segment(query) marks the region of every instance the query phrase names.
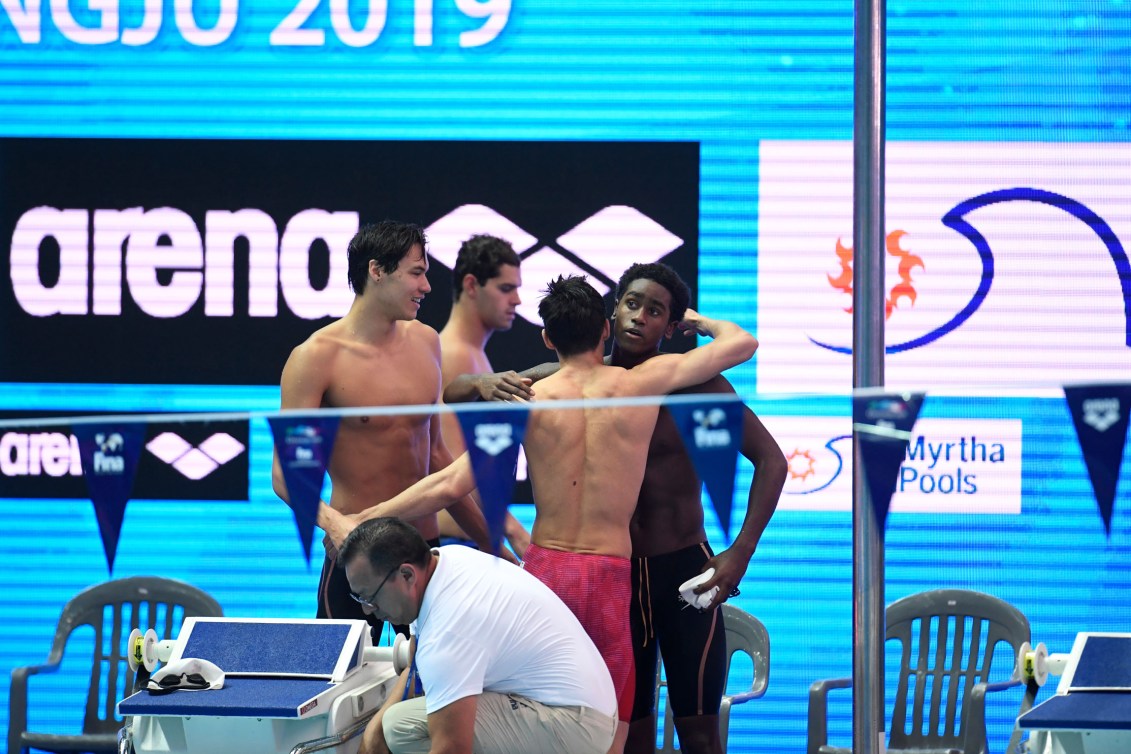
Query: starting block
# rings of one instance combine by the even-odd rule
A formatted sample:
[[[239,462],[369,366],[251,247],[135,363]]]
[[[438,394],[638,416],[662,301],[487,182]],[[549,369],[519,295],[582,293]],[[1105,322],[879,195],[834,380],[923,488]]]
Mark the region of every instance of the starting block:
[[[169,655],[168,663],[192,657],[212,662],[224,672],[223,688],[197,691],[181,690],[155,696],[144,689],[118,702],[118,713],[129,718],[119,737],[119,754],[195,754],[199,752],[237,752],[241,754],[267,754],[326,750],[344,754],[355,754],[359,741],[356,735],[384,702],[402,667],[408,647],[401,636],[395,647],[372,647],[368,623],[358,620],[284,620],[187,617]]]
[[[1082,632],[1077,635],[1055,695],[1018,717],[1018,727],[1029,731],[1028,750],[1031,754],[1126,754],[1131,751],[1131,633],[1090,633]]]

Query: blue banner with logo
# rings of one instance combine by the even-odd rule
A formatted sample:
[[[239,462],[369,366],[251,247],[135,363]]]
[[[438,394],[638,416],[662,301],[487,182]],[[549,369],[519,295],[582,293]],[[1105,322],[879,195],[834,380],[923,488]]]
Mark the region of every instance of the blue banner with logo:
[[[882,525],[886,522],[886,518],[901,466],[905,458],[911,435],[924,397],[923,393],[856,396],[853,403],[854,432],[859,438],[863,471],[877,521]]]
[[[340,419],[336,416],[268,417],[282,470],[290,505],[294,515],[302,547],[309,565],[311,553],[311,545],[326,471],[328,467]]]
[[[665,404],[674,419],[692,462],[700,478],[705,484],[720,523],[725,539],[729,544],[737,459],[743,435],[743,404],[738,401],[705,400],[701,403],[681,403]]]
[[[1131,413],[1131,383],[1064,387],[1064,391],[1106,533],[1110,536],[1115,496]]]
[[[76,424],[71,428],[78,441],[82,469],[94,508],[109,569],[112,572],[126,506],[132,490],[141,450],[146,434],[146,425],[141,422],[107,423]]]
[[[506,511],[513,494],[516,477],[518,455],[524,436],[530,409],[516,408],[494,410],[461,412],[457,413],[479,494],[491,541],[497,550],[504,536]]]

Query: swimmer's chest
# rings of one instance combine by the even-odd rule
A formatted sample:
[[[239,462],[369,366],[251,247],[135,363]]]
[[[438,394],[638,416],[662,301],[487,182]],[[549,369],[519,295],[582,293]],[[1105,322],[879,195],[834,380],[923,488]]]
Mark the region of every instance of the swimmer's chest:
[[[681,438],[675,421],[671,413],[665,408],[661,408],[658,414],[655,426],[649,442],[648,455],[649,466],[660,464],[674,464],[681,465],[690,462],[683,439]]]
[[[430,406],[438,401],[440,390],[440,369],[433,360],[415,360],[405,368],[398,368],[378,362],[369,364],[367,369],[351,370],[339,373],[324,395],[324,402],[327,406],[336,408]],[[427,415],[414,415],[408,423],[427,422]],[[371,422],[377,422],[377,417],[372,417]],[[359,421],[356,417],[347,417]]]

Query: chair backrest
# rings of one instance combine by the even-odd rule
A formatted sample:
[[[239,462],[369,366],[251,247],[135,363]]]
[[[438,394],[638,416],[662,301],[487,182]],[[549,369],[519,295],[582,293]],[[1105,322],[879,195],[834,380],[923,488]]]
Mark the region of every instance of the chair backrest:
[[[749,655],[754,667],[753,684],[749,692],[754,696],[760,696],[765,690],[769,681],[770,646],[768,631],[760,620],[746,612],[725,602],[722,606],[726,636],[727,660],[727,676],[729,676],[732,661],[736,653],[743,652]]]
[[[972,692],[976,684],[988,682],[996,647],[1003,642],[1012,647],[1014,659],[1022,643],[1030,640],[1030,623],[1020,611],[996,597],[973,591],[954,589],[938,589],[910,595],[891,604],[886,611],[887,639],[898,639],[902,645],[898,682],[891,725],[889,749],[928,748],[962,748],[964,739],[968,745],[967,754],[985,750],[984,731],[970,731],[983,739],[977,748],[971,747],[965,729]]]
[[[721,607],[725,630],[726,664],[725,689],[735,655],[742,652],[750,656],[753,666],[753,681],[751,687],[735,695],[724,695],[719,712],[720,738],[724,753],[727,749],[729,726],[729,715],[732,702],[737,704],[762,696],[765,692],[769,679],[770,650],[769,635],[764,625],[755,617],[728,603],[724,603]],[[661,742],[656,749],[657,754],[668,754],[681,751],[675,747],[674,719],[670,704],[665,704]],[[656,696],[657,702],[660,697],[660,688],[667,683],[661,680],[661,672],[658,666]]]
[[[67,641],[73,632],[83,626],[91,626],[94,632],[92,664],[83,728],[85,734],[114,733],[122,726],[115,714],[115,704],[129,692],[133,676],[128,666],[126,643],[132,630],[153,628],[161,640],[174,638],[186,616],[223,616],[220,604],[205,592],[184,582],[160,577],[138,576],[105,582],[85,589],[70,600],[64,607],[56,632],[48,662],[61,662]]]

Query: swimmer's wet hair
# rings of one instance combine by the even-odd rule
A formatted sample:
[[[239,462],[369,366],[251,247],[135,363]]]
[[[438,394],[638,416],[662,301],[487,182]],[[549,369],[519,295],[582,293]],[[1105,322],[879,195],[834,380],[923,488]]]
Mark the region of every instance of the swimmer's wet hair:
[[[545,290],[545,295],[539,303],[538,311],[547,336],[560,356],[570,356],[594,349],[600,342],[606,320],[605,304],[603,298],[586,280],[584,276],[561,276],[550,282]]]
[[[402,260],[414,246],[419,245],[427,255],[427,240],[423,229],[416,224],[388,220],[377,223],[362,226],[348,244],[348,277],[350,288],[357,294],[363,294],[368,277],[369,261],[376,261],[379,268],[386,273],[394,272]]]
[[[453,301],[458,301],[462,292],[462,282],[465,275],[470,274],[474,276],[480,287],[486,285],[487,281],[499,275],[501,266],[506,265],[520,266],[519,257],[509,242],[500,238],[485,234],[478,234],[472,236],[461,245],[452,271]]]

